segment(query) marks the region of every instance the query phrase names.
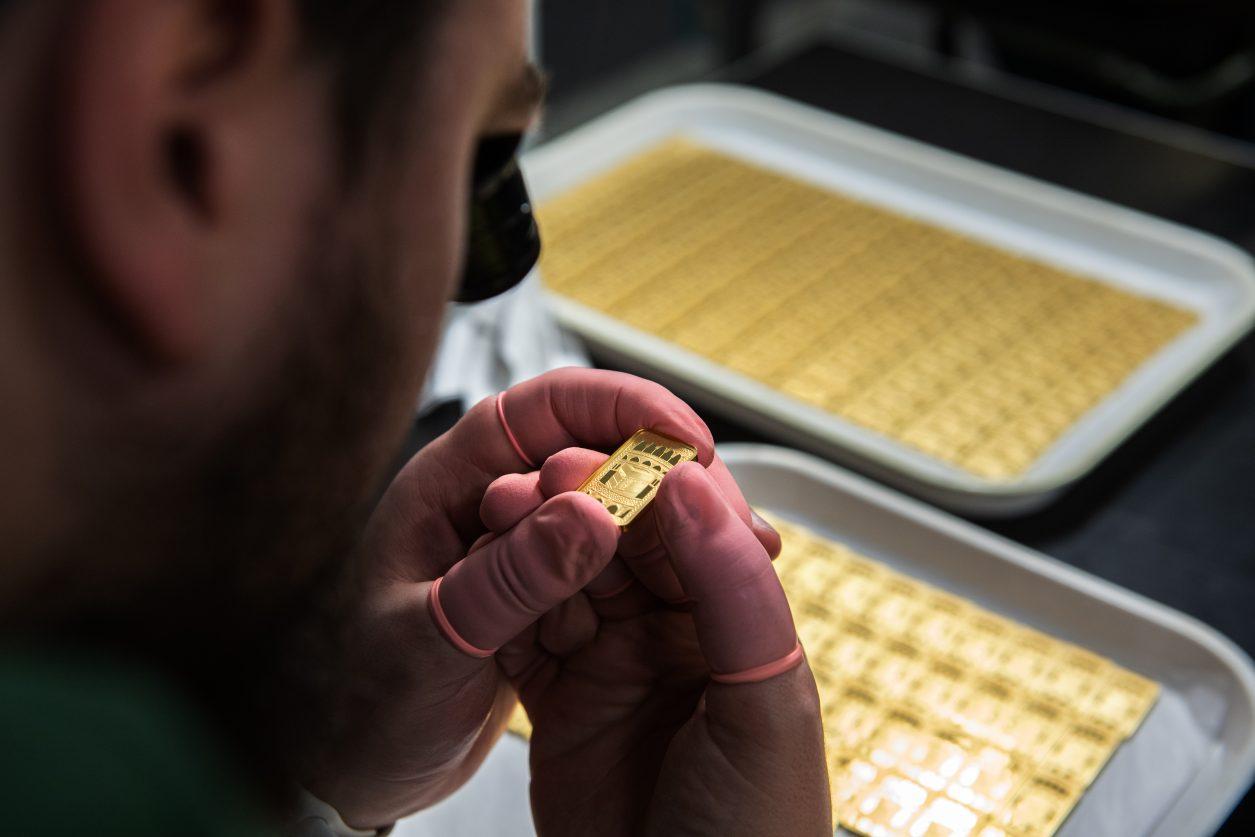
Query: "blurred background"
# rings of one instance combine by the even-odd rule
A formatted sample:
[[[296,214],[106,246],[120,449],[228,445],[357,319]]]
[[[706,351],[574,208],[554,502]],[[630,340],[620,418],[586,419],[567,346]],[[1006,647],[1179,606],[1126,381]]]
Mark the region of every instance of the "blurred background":
[[[1250,3],[1227,0],[1063,0],[1006,3],[995,0],[642,0],[629,4],[542,0],[540,42],[544,60],[556,77],[548,130],[556,133],[635,94],[660,85],[707,77],[735,62],[778,54],[815,42],[834,40],[859,49],[894,53],[894,57],[921,67],[956,71],[975,82],[1004,76],[1052,86],[1247,141],[1255,136],[1255,14]]]

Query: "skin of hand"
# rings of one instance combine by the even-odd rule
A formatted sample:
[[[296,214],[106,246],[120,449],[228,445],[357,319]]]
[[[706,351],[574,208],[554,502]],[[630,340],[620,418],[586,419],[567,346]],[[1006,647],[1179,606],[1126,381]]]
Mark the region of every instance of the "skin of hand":
[[[541,835],[717,834],[722,835],[831,835],[832,825],[817,689],[806,661],[757,682],[723,683],[711,677],[751,671],[786,657],[798,645],[791,614],[767,551],[726,496],[714,474],[695,463],[685,463],[665,476],[657,498],[622,539],[630,555],[648,557],[642,566],[635,557],[622,558],[634,577],[626,586],[590,587],[551,611],[497,654],[501,666],[514,682],[534,725],[531,754],[533,812]],[[552,456],[538,473],[498,480],[485,495],[483,515],[505,539],[580,484],[606,457],[594,451],[573,448]],[[677,582],[687,594],[684,604],[668,604]],[[661,554],[671,576],[662,572],[654,554]],[[521,490],[524,480],[536,490]]]
[[[694,444],[738,525],[763,555],[779,553],[779,536],[751,512],[726,467],[715,457],[710,432],[693,410],[661,386],[623,373],[567,368],[538,377],[477,405],[452,429],[411,460],[388,489],[372,517],[362,548],[358,601],[346,642],[344,670],[335,675],[341,690],[324,750],[309,768],[303,783],[356,827],[380,827],[447,797],[474,773],[498,739],[517,701],[502,655],[473,656],[452,646],[435,622],[428,601],[433,582],[440,579],[442,607],[467,643],[490,652],[523,635],[513,646],[531,644],[539,617],[561,624],[583,598],[582,589],[621,589],[635,577],[621,556],[619,527],[593,498],[569,492],[544,497],[533,464],[574,445],[611,450],[642,426]],[[657,544],[624,538],[645,579],[678,597],[679,585]],[[503,426],[503,417],[516,438],[512,443]],[[494,503],[483,502],[491,484]]]

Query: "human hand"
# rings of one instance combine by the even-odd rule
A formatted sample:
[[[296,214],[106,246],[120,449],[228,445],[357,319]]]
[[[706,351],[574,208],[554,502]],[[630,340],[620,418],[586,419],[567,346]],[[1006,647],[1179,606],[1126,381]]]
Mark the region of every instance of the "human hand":
[[[544,375],[476,405],[453,429],[418,454],[396,479],[373,514],[361,553],[359,605],[352,618],[334,718],[329,719],[326,745],[303,778],[307,787],[357,827],[378,827],[438,801],[466,782],[498,739],[515,701],[513,686],[492,658],[452,647],[438,626],[428,603],[433,582],[442,578],[440,601],[472,648],[493,651],[585,586],[595,590],[620,585],[630,573],[614,555],[619,531],[597,503],[583,494],[541,499],[522,474],[557,451],[576,445],[612,449],[642,426],[691,442],[719,480],[722,493],[768,548],[778,552],[779,536],[751,514],[725,467],[715,458],[710,432],[690,408],[661,386],[624,374],[571,368]],[[485,533],[502,527],[491,506],[479,511],[486,490],[496,480],[497,496],[512,489],[528,505],[529,519],[489,543]],[[657,584],[678,586],[664,560],[643,556],[642,567],[654,566]]]
[[[624,584],[599,582],[561,604],[497,653],[503,671],[514,681],[533,724],[531,755],[533,812],[541,835],[717,834],[722,835],[831,835],[832,825],[817,690],[798,643],[788,604],[763,546],[730,503],[714,477],[695,462],[675,467],[664,479],[654,503],[632,526],[619,547],[633,576]],[[506,538],[529,522],[534,509],[564,497],[606,458],[593,450],[570,449],[550,458],[539,473],[495,482],[484,499],[484,517]],[[667,604],[683,595],[686,604]]]

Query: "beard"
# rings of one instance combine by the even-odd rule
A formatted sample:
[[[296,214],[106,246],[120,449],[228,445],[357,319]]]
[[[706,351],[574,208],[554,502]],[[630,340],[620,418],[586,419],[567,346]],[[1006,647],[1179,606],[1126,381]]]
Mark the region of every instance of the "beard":
[[[421,358],[397,301],[397,271],[369,259],[388,248],[349,245],[327,212],[312,228],[298,293],[284,322],[259,339],[249,367],[238,370],[240,381],[250,380],[244,408],[220,407],[192,417],[103,421],[79,432],[79,458],[62,476],[77,514],[68,519],[64,541],[50,547],[45,572],[23,606],[2,617],[10,632],[40,645],[99,655],[160,672],[210,719],[211,731],[252,775],[264,801],[282,802],[307,742],[315,739],[340,654],[340,636],[354,601],[355,546],[401,440]]]

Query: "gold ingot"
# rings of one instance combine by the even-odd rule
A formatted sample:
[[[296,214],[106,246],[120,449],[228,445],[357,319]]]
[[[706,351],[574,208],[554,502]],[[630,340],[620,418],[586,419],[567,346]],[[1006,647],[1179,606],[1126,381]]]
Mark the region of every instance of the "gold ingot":
[[[902,827],[913,822],[922,812],[930,797],[929,790],[896,772],[888,771],[879,774],[877,780],[845,802],[837,811],[842,824],[862,835],[893,834],[909,834]]]
[[[646,429],[640,429],[629,438],[607,461],[585,480],[578,490],[597,499],[615,519],[625,529],[648,505],[656,495],[663,477],[679,463],[696,460],[697,450],[692,446]]]
[[[1067,730],[1067,718],[1063,710],[1053,703],[1031,701],[1017,707],[1018,711],[1007,714],[1001,721],[999,732],[1011,748],[1029,760],[1036,761],[1044,757]]]
[[[831,701],[824,703],[824,726],[832,749],[847,755],[874,733],[883,720],[883,707],[873,691],[853,685],[835,693]]]
[[[1076,788],[1060,782],[1051,777],[1033,776],[1016,791],[1004,809],[995,818],[1014,834],[1051,835],[1055,833],[1079,798],[1079,793]]]
[[[1100,728],[1077,724],[1071,727],[1053,746],[1044,758],[1044,764],[1052,775],[1064,777],[1066,782],[1087,786],[1103,767],[1113,748],[1115,735]]]

